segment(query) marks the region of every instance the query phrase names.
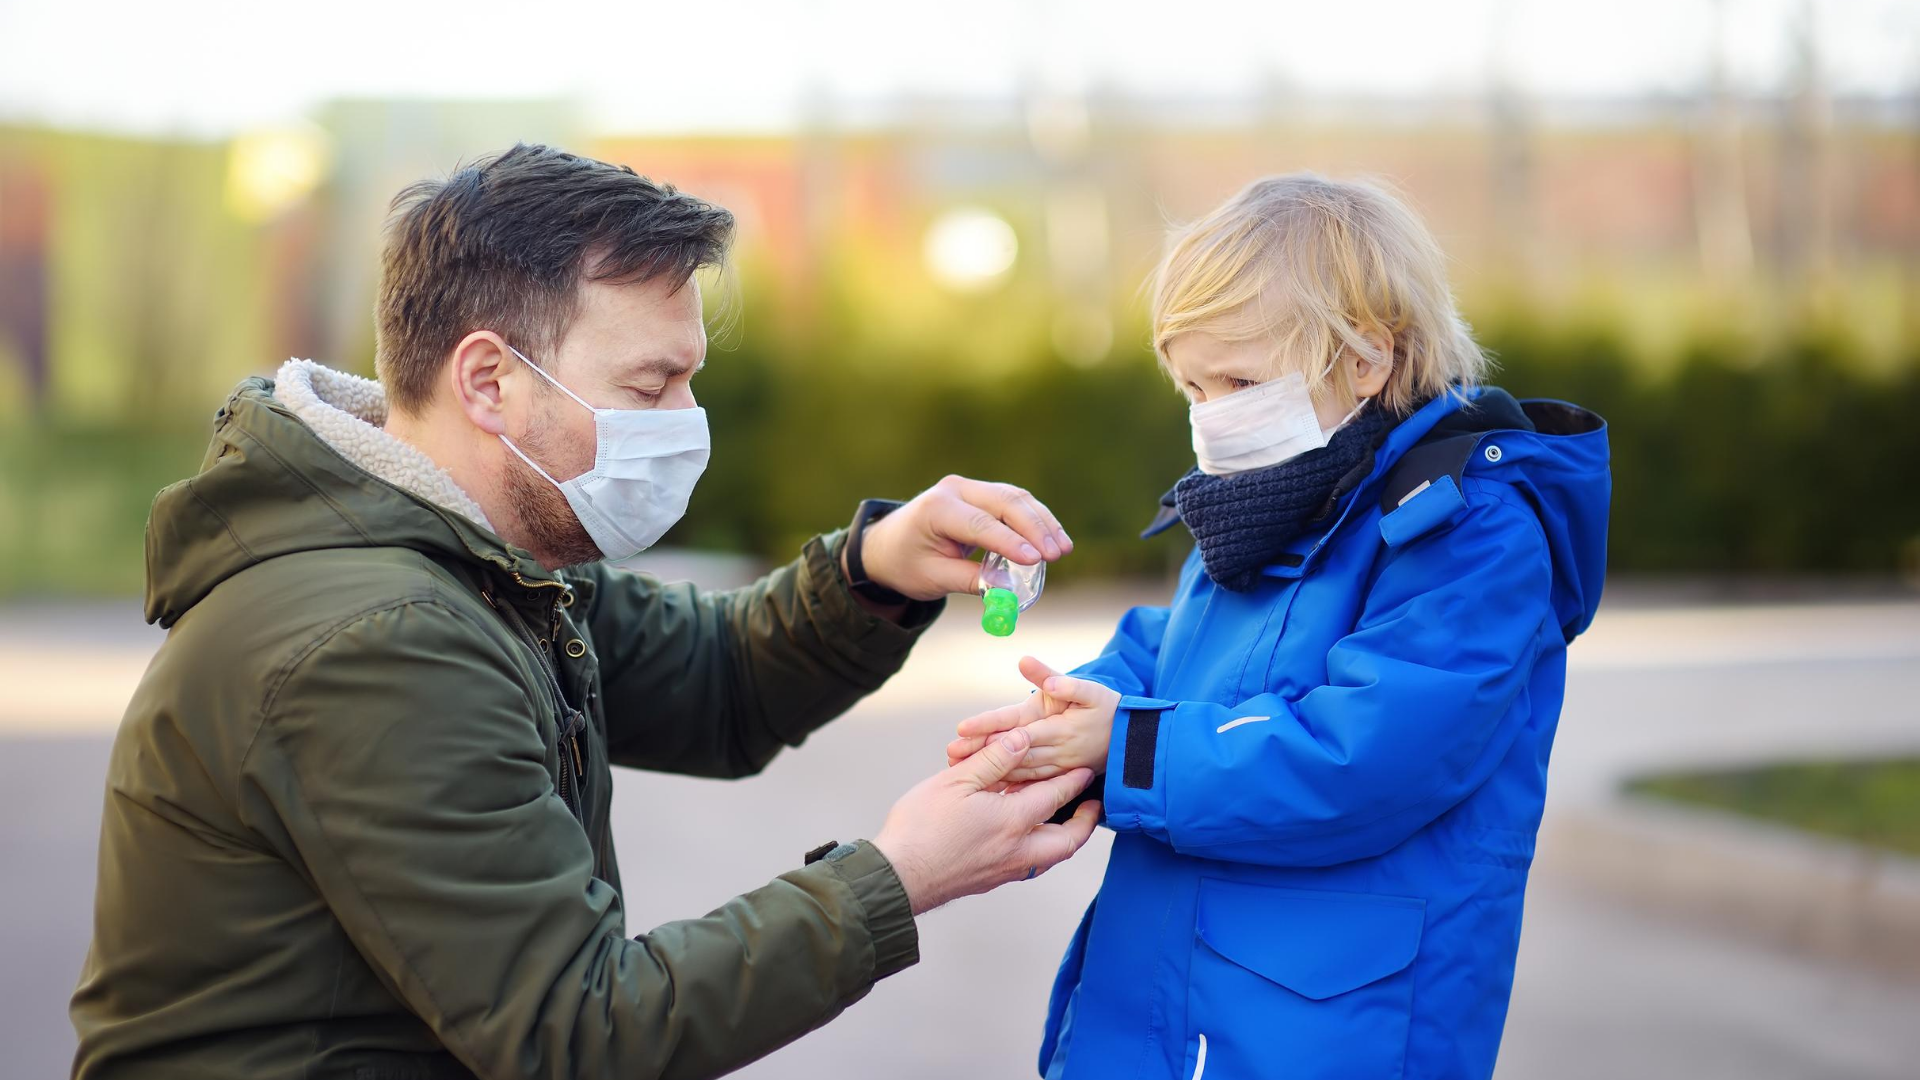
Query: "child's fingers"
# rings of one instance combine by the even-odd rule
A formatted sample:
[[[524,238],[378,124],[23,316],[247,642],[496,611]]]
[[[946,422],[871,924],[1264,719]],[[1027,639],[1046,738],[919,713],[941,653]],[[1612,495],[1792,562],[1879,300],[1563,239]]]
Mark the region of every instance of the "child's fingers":
[[[1027,727],[1027,733],[1034,739],[1025,756],[1020,759],[1021,768],[1036,765],[1055,765],[1060,759],[1062,737],[1069,733],[1067,729],[1056,724],[1050,728],[1043,722]]]
[[[1027,701],[986,711],[961,720],[956,728],[957,734],[964,738],[980,737],[1011,729],[1032,721],[1026,714],[1032,711],[1037,719],[1038,710],[1029,705]]]
[[[971,756],[986,745],[987,737],[960,738],[951,741],[946,749],[950,765],[954,764]]]
[[[1066,771],[1063,766],[1056,764],[1044,764],[1040,765],[1023,765],[1008,774],[1007,781],[1012,784],[1021,784],[1050,779]]]
[[[1099,705],[1113,691],[1101,684],[1071,676],[1056,675],[1045,679],[1042,688],[1045,694],[1059,701],[1088,706]]]
[[[1060,674],[1036,658],[1029,655],[1021,659],[1019,663],[1020,674],[1036,687],[1044,689],[1044,684],[1048,678]]]

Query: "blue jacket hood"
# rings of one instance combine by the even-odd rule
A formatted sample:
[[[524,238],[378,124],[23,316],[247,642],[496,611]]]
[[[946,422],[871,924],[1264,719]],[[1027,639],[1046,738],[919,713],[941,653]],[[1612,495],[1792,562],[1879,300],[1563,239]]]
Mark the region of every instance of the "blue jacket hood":
[[[1588,627],[1597,609],[1604,581],[1611,486],[1607,425],[1601,417],[1578,406],[1550,399],[1517,400],[1504,390],[1490,387],[1470,391],[1464,400],[1445,395],[1418,411],[1390,435],[1376,466],[1382,512],[1392,517],[1419,487],[1449,477],[1457,489],[1465,473],[1486,473],[1512,485],[1534,506],[1546,537],[1553,562],[1553,604],[1568,642]]]

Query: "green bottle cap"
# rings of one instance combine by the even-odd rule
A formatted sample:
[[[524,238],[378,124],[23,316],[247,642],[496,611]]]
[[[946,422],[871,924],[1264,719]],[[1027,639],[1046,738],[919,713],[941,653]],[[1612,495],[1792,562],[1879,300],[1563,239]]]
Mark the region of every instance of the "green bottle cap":
[[[983,595],[984,607],[982,627],[987,633],[1002,637],[1009,636],[1014,632],[1018,614],[1018,601],[1016,595],[1010,590],[1002,588],[990,588]]]

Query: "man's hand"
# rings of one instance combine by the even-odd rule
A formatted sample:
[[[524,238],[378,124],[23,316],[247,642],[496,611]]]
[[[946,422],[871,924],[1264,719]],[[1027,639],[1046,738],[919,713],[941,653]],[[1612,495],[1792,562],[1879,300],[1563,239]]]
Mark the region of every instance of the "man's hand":
[[[959,722],[956,739],[946,748],[950,762],[973,754],[997,733],[1023,729],[1029,734],[1031,747],[1021,764],[1006,775],[1006,783],[1017,784],[1048,779],[1079,768],[1099,770],[1107,760],[1113,722],[1121,695],[1105,686],[1088,680],[1062,675],[1031,656],[1021,660],[1020,671],[1039,691],[1018,704],[984,712]]]
[[[1073,542],[1050,510],[1025,490],[1011,485],[948,476],[891,514],[867,526],[862,542],[862,558],[868,579],[916,600],[930,601],[955,593],[974,593],[978,587],[978,567],[969,556],[980,547],[1024,565],[1055,560],[1072,550]]]
[[[914,913],[919,915],[958,897],[985,892],[1011,881],[1034,877],[1074,854],[1088,839],[1099,816],[1099,803],[1085,802],[1064,825],[1044,824],[1091,781],[1088,770],[1073,770],[1049,780],[1002,791],[1007,776],[1029,749],[1025,731],[1015,729],[987,743],[980,752],[917,785],[896,802],[873,843],[885,854],[902,881]]]

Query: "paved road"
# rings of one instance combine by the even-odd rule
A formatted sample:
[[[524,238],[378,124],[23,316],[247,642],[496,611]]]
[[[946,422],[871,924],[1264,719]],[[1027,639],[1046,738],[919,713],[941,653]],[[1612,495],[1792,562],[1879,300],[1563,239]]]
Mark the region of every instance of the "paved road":
[[[1920,988],[1779,954],[1585,898],[1549,878],[1534,881],[1500,1078],[1743,1080],[1913,1078],[1920,1052]],[[1557,808],[1594,800],[1624,771],[1672,763],[1920,747],[1920,607],[1870,606],[1621,613],[1576,649],[1573,691],[1554,765]],[[1066,604],[1025,624],[1012,643],[987,639],[957,618],[939,628],[895,685],[757,778],[736,784],[634,775],[619,779],[615,815],[633,929],[700,912],[780,871],[820,840],[871,834],[897,791],[936,766],[945,731],[959,714],[1019,692],[1010,664],[1024,648],[1061,661],[1087,653],[1103,633],[1088,604]],[[113,614],[1,619],[0,678],[12,693],[0,709],[0,1077],[63,1076],[72,1043],[63,1008],[87,941],[100,786],[119,679],[135,678],[153,639]],[[749,1078],[1027,1076],[1052,963],[1098,878],[1105,851],[1099,844],[1051,875],[937,912],[923,924],[923,965],[889,981],[835,1024],[747,1070]]]

